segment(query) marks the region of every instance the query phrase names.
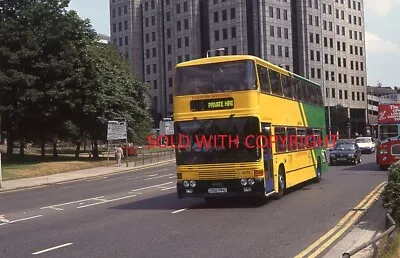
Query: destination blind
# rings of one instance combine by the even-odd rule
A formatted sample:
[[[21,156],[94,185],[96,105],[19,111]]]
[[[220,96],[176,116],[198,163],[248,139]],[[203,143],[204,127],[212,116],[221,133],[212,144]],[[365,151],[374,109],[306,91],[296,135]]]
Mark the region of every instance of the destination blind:
[[[211,99],[195,100],[191,100],[190,105],[191,111],[205,111],[216,110],[233,109],[234,107],[234,99],[231,97],[227,98]]]

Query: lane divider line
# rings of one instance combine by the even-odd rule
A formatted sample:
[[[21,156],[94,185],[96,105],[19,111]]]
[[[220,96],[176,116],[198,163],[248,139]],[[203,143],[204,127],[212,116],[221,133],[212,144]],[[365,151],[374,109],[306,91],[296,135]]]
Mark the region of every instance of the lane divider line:
[[[80,200],[69,202],[53,205],[47,206],[40,208],[41,209],[45,209],[51,207],[63,206],[64,205],[73,204],[75,203],[87,201],[95,199],[103,198],[105,196],[97,196],[99,197],[94,197],[86,199]]]
[[[64,244],[53,247],[39,251],[32,253],[32,255],[36,255],[40,254],[54,250],[68,246],[72,245],[74,243],[68,243]]]
[[[137,195],[128,195],[130,196],[126,196],[113,199],[109,200],[105,200],[97,203],[90,204],[77,207],[78,209],[92,206],[99,205],[104,203],[108,203],[111,202],[125,199],[134,197]]]
[[[167,174],[165,175],[156,176],[148,178],[144,179],[146,180],[149,180],[156,179],[164,177],[168,177],[174,175],[172,174]]]
[[[42,215],[35,215],[37,216],[28,217],[15,220],[7,222],[0,224],[0,226],[8,224],[12,224],[17,222],[24,221],[40,217],[44,216]]]
[[[180,209],[172,212],[170,213],[174,214],[187,210],[187,208],[183,208],[185,209]]]
[[[159,186],[170,184],[175,182],[170,181],[172,182],[169,182],[161,184],[151,186],[147,187],[140,188],[132,190],[129,192],[134,192],[142,190],[151,189],[149,188],[161,187]]]
[[[176,189],[176,186],[172,186],[174,187],[166,187],[160,190],[162,191],[171,190],[172,189]]]
[[[345,215],[339,222],[325,234],[316,241],[311,245],[304,250],[302,252],[295,256],[295,258],[306,257],[312,257],[307,254],[314,250],[314,249],[325,241],[330,237],[329,244],[336,240],[340,235],[358,219],[364,212],[364,210],[359,210],[368,207],[373,203],[375,198],[381,193],[386,182],[380,184],[367,195],[363,199],[356,207]],[[339,230],[343,226],[346,228],[345,230]],[[314,252],[321,251],[317,253],[322,252],[321,248]],[[338,233],[334,234],[338,229]],[[326,244],[322,245],[325,246]]]

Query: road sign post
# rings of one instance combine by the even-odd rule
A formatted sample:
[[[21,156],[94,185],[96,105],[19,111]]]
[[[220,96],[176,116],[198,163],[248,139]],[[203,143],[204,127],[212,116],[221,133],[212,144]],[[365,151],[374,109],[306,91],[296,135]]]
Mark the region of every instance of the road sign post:
[[[2,187],[2,166],[1,161],[2,157],[1,156],[1,151],[0,153],[0,190]]]
[[[118,140],[125,140],[126,144],[126,165],[128,168],[128,150],[127,131],[127,123],[126,119],[114,119],[114,121],[108,121],[107,136],[107,146],[109,141]]]

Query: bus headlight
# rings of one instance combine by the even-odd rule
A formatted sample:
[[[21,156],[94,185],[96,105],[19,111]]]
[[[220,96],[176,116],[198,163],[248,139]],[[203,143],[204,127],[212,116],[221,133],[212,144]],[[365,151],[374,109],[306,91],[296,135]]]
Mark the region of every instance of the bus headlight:
[[[185,181],[184,180],[183,185],[185,188],[189,187],[189,182],[187,181]]]
[[[191,187],[195,187],[196,186],[196,182],[194,181],[190,181],[190,185]]]
[[[247,185],[247,180],[245,179],[241,179],[241,185],[243,186]]]
[[[254,179],[248,179],[248,183],[250,186],[254,185],[255,182]]]

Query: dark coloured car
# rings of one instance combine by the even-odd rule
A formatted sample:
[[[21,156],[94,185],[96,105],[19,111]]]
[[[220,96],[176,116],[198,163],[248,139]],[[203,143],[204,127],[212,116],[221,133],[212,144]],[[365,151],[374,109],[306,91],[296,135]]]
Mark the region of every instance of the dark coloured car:
[[[329,150],[330,164],[349,163],[356,165],[361,162],[361,150],[357,143],[353,142],[339,142],[333,148]]]

